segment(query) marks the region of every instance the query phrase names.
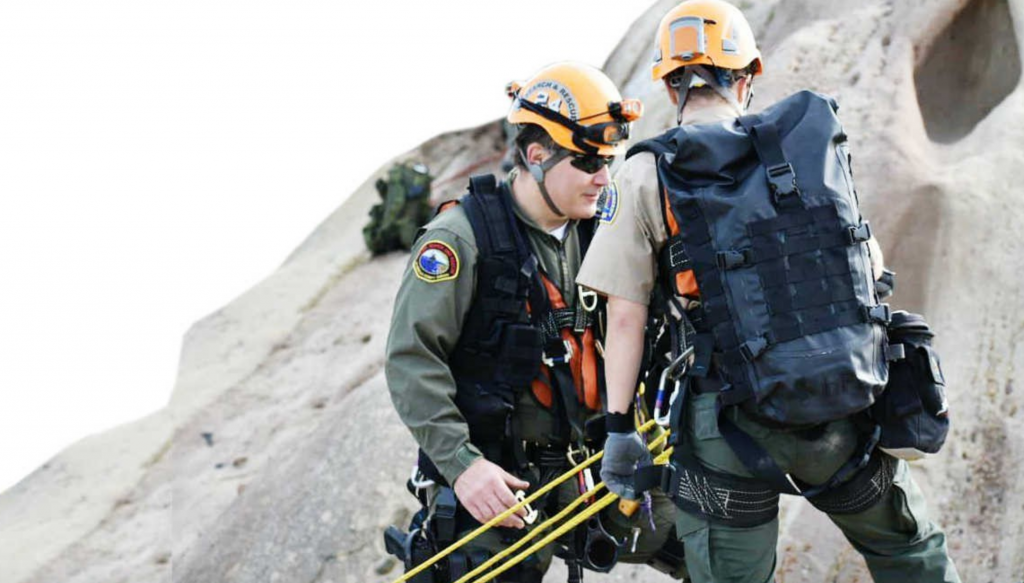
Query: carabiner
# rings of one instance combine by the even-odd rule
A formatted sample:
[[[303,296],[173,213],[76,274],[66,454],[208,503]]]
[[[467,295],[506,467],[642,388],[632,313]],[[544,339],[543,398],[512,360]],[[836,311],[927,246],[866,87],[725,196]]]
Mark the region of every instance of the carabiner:
[[[671,412],[671,406],[677,397],[680,385],[680,380],[686,372],[689,365],[689,357],[694,353],[694,349],[691,345],[677,357],[663,370],[659,381],[659,385],[652,417],[659,426],[666,427],[670,424]],[[673,382],[673,388],[668,400],[668,406],[662,414],[662,409],[665,404],[665,395],[666,385],[670,377]]]
[[[527,525],[532,525],[537,519],[540,513],[529,504],[524,504],[523,509],[527,512],[526,516],[522,518]],[[521,503],[525,500],[527,496],[526,492],[522,490],[518,490],[515,495],[517,502]]]
[[[597,292],[586,288],[580,285],[577,286],[581,305],[586,312],[593,312],[597,307],[599,298]]]

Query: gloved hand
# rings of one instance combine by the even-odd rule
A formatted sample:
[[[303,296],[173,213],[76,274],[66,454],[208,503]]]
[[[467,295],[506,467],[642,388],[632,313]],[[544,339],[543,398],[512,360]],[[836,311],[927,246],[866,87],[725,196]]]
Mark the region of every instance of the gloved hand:
[[[641,437],[636,431],[626,433],[608,432],[605,445],[600,475],[606,486],[611,491],[625,499],[633,500],[637,499],[637,494],[634,488],[634,476],[637,466],[643,467],[652,463],[652,458]]]

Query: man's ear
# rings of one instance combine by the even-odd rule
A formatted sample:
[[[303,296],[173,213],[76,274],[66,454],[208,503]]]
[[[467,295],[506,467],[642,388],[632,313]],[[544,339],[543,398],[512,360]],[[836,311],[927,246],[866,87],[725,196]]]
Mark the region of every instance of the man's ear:
[[[667,77],[663,79],[663,81],[670,100],[673,105],[678,106],[679,97],[678,93],[669,83]]]
[[[750,76],[744,76],[735,82],[736,100],[742,105],[747,102],[747,94],[750,88]]]
[[[528,163],[538,165],[548,158],[551,154],[547,149],[538,142],[533,142],[527,146],[526,153],[526,159]]]

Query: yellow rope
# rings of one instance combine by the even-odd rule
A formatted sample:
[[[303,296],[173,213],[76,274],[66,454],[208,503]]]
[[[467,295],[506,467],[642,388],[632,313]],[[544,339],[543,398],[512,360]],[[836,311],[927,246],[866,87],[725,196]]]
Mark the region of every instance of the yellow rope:
[[[520,502],[496,516],[461,539],[398,578],[392,583],[405,583],[437,562],[476,538],[526,506],[552,490],[563,482],[573,477],[579,472],[599,460],[603,455],[603,450],[594,454],[562,475],[547,484]],[[654,425],[655,421],[651,420],[639,427],[638,431],[643,434]]]
[[[483,583],[487,581],[491,581],[540,549],[549,544],[613,503],[619,496],[613,493],[608,493],[599,500],[551,533],[495,570],[472,582],[473,583]],[[674,448],[668,448],[654,460],[654,464],[663,464],[667,462]],[[602,481],[599,486],[605,486]]]
[[[588,499],[592,497],[605,486],[603,482],[599,482],[594,488],[578,497],[557,514],[538,525],[517,542],[497,554],[453,583],[465,583],[477,575],[485,571],[531,541],[553,525],[569,515],[580,505]],[[652,450],[660,445],[668,436],[667,432],[650,443],[647,447]]]

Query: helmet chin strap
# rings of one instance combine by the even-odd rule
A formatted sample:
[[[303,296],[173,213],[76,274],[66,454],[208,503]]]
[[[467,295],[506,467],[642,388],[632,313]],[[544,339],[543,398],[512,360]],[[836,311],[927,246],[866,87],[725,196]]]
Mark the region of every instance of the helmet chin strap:
[[[539,164],[530,163],[524,151],[520,150],[520,155],[530,174],[537,184],[543,199],[551,211],[555,213],[558,217],[562,217],[566,216],[556,205],[546,189],[545,182],[546,173],[555,165],[563,159],[569,156],[570,152],[563,148],[556,148],[554,153],[550,157]]]

